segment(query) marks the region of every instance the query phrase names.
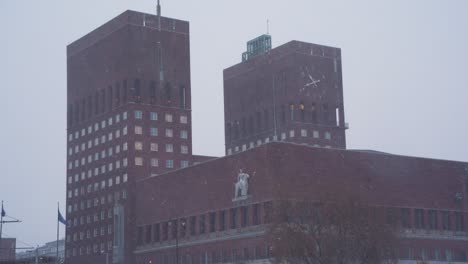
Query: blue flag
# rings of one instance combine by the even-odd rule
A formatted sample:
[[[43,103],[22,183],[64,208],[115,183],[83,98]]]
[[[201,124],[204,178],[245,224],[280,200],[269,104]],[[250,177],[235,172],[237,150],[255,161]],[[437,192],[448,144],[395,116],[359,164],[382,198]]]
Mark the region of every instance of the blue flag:
[[[5,217],[6,215],[6,213],[3,207],[3,203],[2,205],[1,213],[1,217]]]
[[[67,221],[66,220],[62,215],[60,212],[60,210],[58,210],[58,221],[63,224],[66,225],[67,225]]]

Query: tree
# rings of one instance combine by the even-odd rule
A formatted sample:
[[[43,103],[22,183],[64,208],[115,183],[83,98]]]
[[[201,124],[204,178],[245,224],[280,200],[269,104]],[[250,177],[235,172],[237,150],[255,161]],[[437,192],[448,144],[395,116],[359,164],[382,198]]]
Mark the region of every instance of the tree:
[[[272,247],[272,252],[275,262],[280,263],[303,264],[338,264],[397,263],[396,249],[398,245],[398,239],[396,227],[385,223],[384,218],[376,207],[370,206],[355,199],[350,199],[332,202],[284,201],[276,203],[273,208],[273,221],[268,230],[270,243]]]

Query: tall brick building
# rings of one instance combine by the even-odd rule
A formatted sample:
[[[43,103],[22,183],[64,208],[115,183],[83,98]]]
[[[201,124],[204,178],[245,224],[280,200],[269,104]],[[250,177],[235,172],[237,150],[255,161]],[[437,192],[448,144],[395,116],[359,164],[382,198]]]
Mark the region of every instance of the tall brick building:
[[[67,101],[68,105],[67,178],[67,216],[69,223],[66,242],[67,254],[67,263],[101,263],[106,256],[116,263],[131,263],[131,253],[134,246],[133,234],[135,223],[134,205],[135,201],[135,180],[186,166],[204,157],[192,156],[189,22],[131,11],[127,11],[67,46]]]
[[[226,154],[230,154],[245,150],[272,141],[283,141],[325,147],[346,148],[345,131],[346,127],[343,104],[343,88],[340,49],[296,41],[292,41],[271,50],[271,38],[266,34],[249,42],[242,62],[224,70],[224,97]]]

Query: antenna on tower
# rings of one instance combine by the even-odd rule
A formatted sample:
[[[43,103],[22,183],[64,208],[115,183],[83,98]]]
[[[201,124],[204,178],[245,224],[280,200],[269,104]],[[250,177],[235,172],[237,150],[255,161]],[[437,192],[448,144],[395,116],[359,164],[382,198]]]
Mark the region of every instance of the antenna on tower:
[[[267,35],[269,35],[269,19],[267,19]]]
[[[156,9],[157,13],[158,25],[158,29],[160,32],[161,28],[161,11],[160,0],[157,0],[157,11]]]

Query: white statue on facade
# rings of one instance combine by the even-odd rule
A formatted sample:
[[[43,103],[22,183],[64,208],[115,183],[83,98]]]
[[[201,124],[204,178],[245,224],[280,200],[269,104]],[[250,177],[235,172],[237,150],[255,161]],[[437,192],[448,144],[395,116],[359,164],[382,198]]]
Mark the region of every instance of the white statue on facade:
[[[246,197],[248,194],[248,189],[249,185],[248,180],[250,176],[247,174],[240,171],[238,175],[238,180],[235,184],[235,199],[241,198],[242,197]]]

